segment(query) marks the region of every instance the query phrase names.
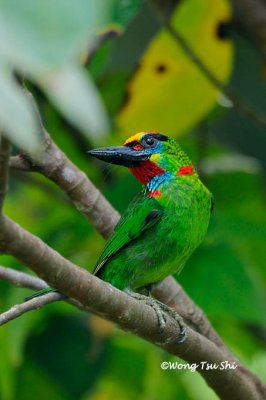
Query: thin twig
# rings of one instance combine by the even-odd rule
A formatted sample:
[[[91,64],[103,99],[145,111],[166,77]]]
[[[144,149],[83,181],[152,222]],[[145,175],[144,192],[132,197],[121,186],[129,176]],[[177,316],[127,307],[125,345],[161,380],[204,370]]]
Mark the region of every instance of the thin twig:
[[[33,310],[37,310],[50,303],[62,300],[65,298],[61,294],[57,292],[51,292],[46,294],[45,294],[40,297],[37,297],[29,300],[23,303],[15,305],[7,311],[1,314],[0,315],[0,326],[1,326],[19,317],[28,312]]]
[[[30,289],[37,290],[41,290],[49,287],[48,286],[47,283],[43,280],[34,276],[28,274],[20,271],[15,270],[11,268],[0,266],[0,280],[5,280],[9,282],[18,287],[28,288]]]

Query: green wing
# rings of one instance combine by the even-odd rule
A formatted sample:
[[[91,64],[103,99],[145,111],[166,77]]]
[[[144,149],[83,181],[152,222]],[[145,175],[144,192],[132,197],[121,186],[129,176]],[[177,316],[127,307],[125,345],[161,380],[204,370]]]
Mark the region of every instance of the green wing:
[[[148,198],[141,193],[136,199],[132,201],[115,228],[113,233],[107,242],[93,272],[95,276],[108,260],[109,260],[118,252],[132,241],[141,236],[143,232],[144,232],[159,222],[163,213],[163,209],[159,203],[153,198]]]

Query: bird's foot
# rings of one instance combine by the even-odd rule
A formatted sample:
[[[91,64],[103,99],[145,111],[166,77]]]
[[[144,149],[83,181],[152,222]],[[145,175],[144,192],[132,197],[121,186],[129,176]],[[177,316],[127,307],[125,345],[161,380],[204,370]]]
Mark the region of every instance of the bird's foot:
[[[177,343],[180,344],[186,341],[187,335],[187,330],[182,317],[172,308],[161,302],[160,301],[148,296],[128,290],[126,290],[126,293],[137,300],[143,301],[146,304],[152,307],[157,315],[160,331],[163,331],[166,325],[166,316],[168,315],[174,319],[178,324],[180,329],[179,338]]]

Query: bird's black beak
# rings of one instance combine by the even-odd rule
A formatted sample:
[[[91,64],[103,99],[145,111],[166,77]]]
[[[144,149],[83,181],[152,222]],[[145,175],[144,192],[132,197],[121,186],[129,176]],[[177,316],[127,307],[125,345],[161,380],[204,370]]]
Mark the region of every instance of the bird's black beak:
[[[108,147],[91,150],[87,153],[94,157],[106,162],[118,165],[122,165],[128,167],[133,167],[140,163],[140,162],[148,160],[150,155],[140,150],[135,150],[127,146],[121,146],[117,147]]]

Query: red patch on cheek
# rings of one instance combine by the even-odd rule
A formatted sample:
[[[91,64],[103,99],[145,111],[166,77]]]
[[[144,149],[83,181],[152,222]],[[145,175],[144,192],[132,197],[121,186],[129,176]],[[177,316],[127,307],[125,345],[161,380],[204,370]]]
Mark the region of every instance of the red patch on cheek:
[[[178,171],[177,170],[177,174],[178,176],[185,175],[191,175],[195,174],[195,171],[193,165],[187,165],[189,166],[180,167]]]
[[[131,148],[137,151],[139,151],[143,150],[143,146],[138,142],[134,142],[136,143],[132,143],[130,146]]]

